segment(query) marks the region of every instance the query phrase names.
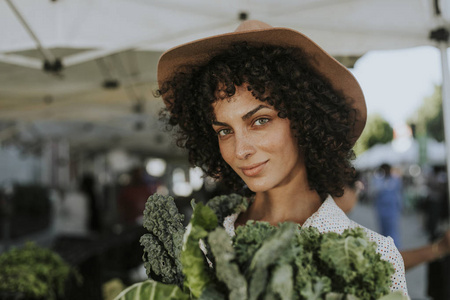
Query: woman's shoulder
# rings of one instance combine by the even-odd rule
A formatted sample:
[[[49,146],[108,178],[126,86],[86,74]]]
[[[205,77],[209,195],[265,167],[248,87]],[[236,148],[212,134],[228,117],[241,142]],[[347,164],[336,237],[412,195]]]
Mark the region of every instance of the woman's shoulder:
[[[393,239],[390,237],[386,237],[378,233],[359,224],[352,220],[350,220],[349,228],[354,228],[358,227],[363,229],[366,234],[366,235],[369,240],[377,243],[379,252],[381,254],[388,251],[397,250],[394,243]]]
[[[350,224],[349,228],[354,228],[358,227],[363,229],[366,234],[367,238],[371,241],[375,242],[377,245],[377,252],[385,259],[390,261],[396,259],[400,259],[399,263],[403,264],[402,258],[392,238],[390,237],[386,237],[378,233],[359,224],[352,220],[350,220]]]

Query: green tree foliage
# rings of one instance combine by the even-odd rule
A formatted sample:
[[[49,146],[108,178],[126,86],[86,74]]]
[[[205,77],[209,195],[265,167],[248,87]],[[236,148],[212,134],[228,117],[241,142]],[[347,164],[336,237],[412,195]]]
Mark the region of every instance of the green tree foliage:
[[[377,144],[383,144],[392,141],[393,137],[393,129],[389,123],[379,114],[374,114],[368,116],[367,122],[364,130],[362,134],[358,140],[354,148],[356,155],[360,154]]]
[[[444,127],[443,118],[442,99],[441,86],[435,85],[433,93],[428,97],[424,98],[422,106],[418,109],[416,115],[407,122],[416,125],[416,135],[426,135],[435,139],[438,141],[444,141]]]

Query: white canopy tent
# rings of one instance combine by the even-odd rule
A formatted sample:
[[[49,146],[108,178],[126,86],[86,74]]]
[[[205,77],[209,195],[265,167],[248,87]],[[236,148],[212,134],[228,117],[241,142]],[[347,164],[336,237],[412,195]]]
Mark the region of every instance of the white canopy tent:
[[[173,46],[198,38],[234,30],[242,19],[259,19],[273,25],[290,27],[303,32],[336,57],[358,57],[371,50],[396,49],[427,45],[432,45],[441,48],[443,68],[445,115],[450,113],[449,83],[447,55],[450,1],[444,0],[239,0],[218,1],[200,0],[185,1],[179,0],[5,0],[0,2],[0,97],[0,142],[21,139],[30,142],[59,137],[68,139],[72,147],[97,149],[119,144],[125,148],[165,154],[173,152],[175,148],[168,137],[161,132],[157,115],[162,103],[152,96],[156,78],[155,67],[160,53]]]
[[[360,170],[374,170],[381,166],[382,163],[387,163],[393,166],[408,166],[420,164],[420,146],[417,140],[411,138],[407,140],[394,141],[384,144],[377,144],[357,157],[354,163],[355,167]],[[445,144],[432,139],[427,139],[425,155],[426,155],[426,160],[429,165],[444,165],[446,160],[445,151]]]

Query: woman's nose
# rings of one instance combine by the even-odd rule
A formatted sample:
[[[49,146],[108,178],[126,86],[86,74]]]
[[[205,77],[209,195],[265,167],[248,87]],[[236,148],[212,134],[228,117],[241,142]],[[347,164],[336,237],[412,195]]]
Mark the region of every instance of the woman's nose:
[[[243,160],[248,158],[253,154],[255,153],[256,149],[253,144],[250,138],[246,135],[239,135],[241,136],[236,136],[235,153],[237,158]]]

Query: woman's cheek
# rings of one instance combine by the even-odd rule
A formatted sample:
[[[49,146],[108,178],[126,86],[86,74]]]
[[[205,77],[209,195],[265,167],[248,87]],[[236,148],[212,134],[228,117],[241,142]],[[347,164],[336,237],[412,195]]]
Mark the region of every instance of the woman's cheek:
[[[225,162],[233,168],[232,161],[232,153],[229,145],[226,144],[228,143],[219,142],[219,149],[222,157]]]

